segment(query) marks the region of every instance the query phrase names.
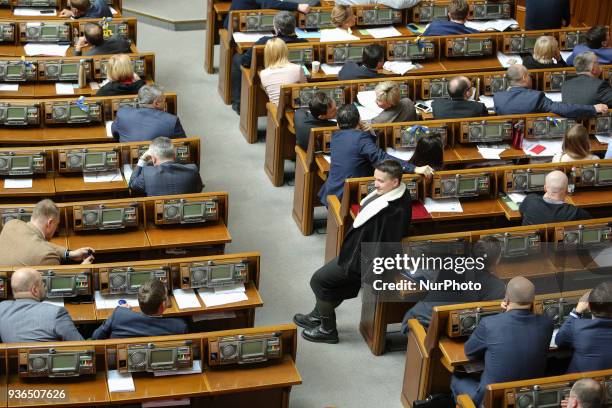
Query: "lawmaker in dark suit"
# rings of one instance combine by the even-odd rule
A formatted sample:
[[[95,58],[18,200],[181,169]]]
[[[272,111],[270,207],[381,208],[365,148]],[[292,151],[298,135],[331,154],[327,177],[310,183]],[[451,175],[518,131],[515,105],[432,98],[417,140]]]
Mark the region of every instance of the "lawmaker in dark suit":
[[[176,151],[170,139],[165,137],[158,137],[152,141],[150,147],[142,156],[139,160],[136,168],[132,174],[129,181],[129,187],[133,194],[143,194],[147,196],[173,195],[195,193],[201,192],[202,188],[202,183],[198,168],[195,164],[181,164],[175,162],[176,155]]]
[[[483,318],[463,347],[470,361],[484,361],[484,369],[479,379],[469,375],[454,374],[451,380],[451,389],[455,398],[461,394],[468,394],[478,407],[482,401],[488,384],[542,377],[545,373],[547,355],[553,330],[553,323],[551,318],[545,315],[536,315],[531,310],[535,294],[535,286],[525,277],[515,277],[508,282],[505,299],[502,303],[503,313]]]
[[[425,36],[441,36],[465,34],[472,34],[479,33],[478,30],[465,26],[469,10],[469,6],[465,0],[452,0],[448,8],[448,20],[444,19],[436,19],[431,22],[423,34]]]
[[[539,113],[554,113],[561,116],[573,118],[594,116],[598,113],[603,113],[607,112],[607,106],[602,104],[590,105],[579,105],[554,102],[545,96],[544,92],[531,89],[532,84],[532,80],[528,70],[522,65],[511,65],[507,71],[507,76],[510,87],[507,91],[498,92],[494,94],[494,102],[496,113],[500,115]]]
[[[104,40],[103,29],[98,23],[86,23],[84,30],[84,36],[79,38],[75,47],[74,56],[87,55],[85,56],[112,54],[130,53],[131,51],[130,42],[118,34],[116,34]],[[91,46],[91,48],[83,54],[82,49],[87,46]]]
[[[335,101],[323,92],[317,92],[309,102],[309,109],[302,108],[295,111],[294,118],[294,126],[296,134],[296,142],[305,152],[308,148],[309,138],[311,129],[319,127],[325,127],[336,126],[335,118],[337,111],[337,106]]]
[[[569,25],[570,21],[570,0],[526,0],[525,30],[538,30],[557,29]]]
[[[409,163],[388,154],[376,145],[375,137],[369,132],[361,129],[359,113],[354,104],[348,104],[338,108],[337,121],[340,130],[332,134],[330,149],[331,162],[329,174],[318,195],[322,203],[327,207],[327,195],[336,195],[340,200],[343,192],[345,178],[372,176],[373,170],[373,165],[384,160],[395,160],[402,165],[404,172],[413,172],[428,175],[432,174],[432,169],[428,166],[416,167]]]
[[[590,219],[591,215],[585,210],[565,202],[567,194],[568,179],[564,172],[556,170],[551,172],[546,175],[544,189],[545,195],[535,193],[527,195],[520,205],[519,210],[522,216],[522,225],[531,225],[563,222],[586,219]]]
[[[91,19],[109,17],[113,17],[112,12],[106,0],[69,0],[68,5],[69,8],[61,11],[59,16],[65,18],[73,18],[77,19],[82,18],[87,18]]]
[[[181,318],[163,318],[163,314],[167,300],[167,288],[160,280],[154,279],[141,285],[138,292],[138,301],[141,312],[132,311],[129,307],[121,306],[117,307],[109,318],[98,328],[94,332],[92,336],[93,340],[113,338],[122,338],[152,336],[160,336],[178,334],[184,334],[188,332],[187,324]]]
[[[579,44],[575,46],[572,53],[566,62],[570,65],[573,65],[574,58],[586,51],[593,51],[597,56],[600,64],[612,64],[612,44],[610,41],[610,36],[608,28],[604,26],[595,26],[587,31],[586,38],[586,44]]]
[[[612,280],[600,284],[580,299],[579,303],[562,325],[555,338],[555,343],[560,349],[569,348],[573,350],[572,358],[567,373],[592,371],[608,369],[612,368]],[[582,315],[590,309],[593,318],[586,318]]]
[[[295,43],[300,43],[307,42],[307,39],[298,38],[295,32],[296,23],[294,15],[286,11],[281,11],[274,16],[273,22],[275,36],[263,36],[253,44],[256,45],[265,45],[270,38],[281,38],[286,44]],[[231,92],[232,108],[236,113],[240,114],[242,73],[241,66],[248,68],[251,66],[253,48],[249,48],[245,53],[233,55],[231,70]]]
[[[84,340],[76,328],[70,316],[65,308],[42,302],[46,296],[46,286],[43,282],[41,272],[28,268],[22,268],[14,272],[11,278],[11,287],[14,300],[7,300],[0,303],[0,340],[5,343],[30,342],[75,341]]]
[[[451,79],[448,85],[448,91],[450,99],[440,98],[435,98],[432,104],[433,115],[435,119],[446,119],[472,117],[488,116],[488,112],[486,106],[482,103],[468,100],[473,96],[474,90],[470,81],[467,77],[459,76]]]
[[[301,13],[306,14],[310,11],[310,4],[305,3],[301,4],[294,2],[278,0],[232,0],[230,8],[230,11],[239,10],[248,10],[271,9],[281,10],[293,12],[298,11]],[[225,28],[228,28],[229,18],[230,13],[229,12],[223,23]],[[312,5],[318,5],[317,3]]]
[[[592,51],[587,51],[577,56],[574,60],[574,65],[578,76],[565,82],[562,87],[562,99],[564,103],[585,104],[593,105],[596,104],[606,104],[609,108],[612,107],[612,88],[609,82],[599,79],[602,71],[596,55]]]
[[[378,44],[370,44],[364,48],[362,55],[362,63],[358,64],[352,61],[347,61],[338,73],[338,80],[350,80],[374,78],[382,76],[377,70],[382,68],[384,64],[384,48]]]
[[[374,174],[375,189],[362,200],[360,211],[344,239],[338,256],[316,271],[311,278],[310,285],[315,295],[316,302],[313,311],[307,314],[298,313],[293,317],[294,322],[305,329],[301,334],[304,339],[314,342],[337,343],[338,339],[335,310],[344,300],[356,297],[361,287],[362,279],[370,283],[372,275],[365,273],[375,258],[394,256],[393,243],[398,244],[408,234],[412,212],[410,192],[402,181],[402,167],[396,160],[386,160],[376,164]],[[376,245],[371,251],[362,247],[362,243],[385,243],[385,245]]]
[[[138,92],[138,99],[139,107],[135,108],[129,107],[122,107],[117,112],[115,121],[112,123],[111,130],[114,138],[122,142],[148,141],[160,136],[171,138],[182,138],[187,137],[178,117],[164,111],[166,99],[161,88],[155,85],[143,85]]]

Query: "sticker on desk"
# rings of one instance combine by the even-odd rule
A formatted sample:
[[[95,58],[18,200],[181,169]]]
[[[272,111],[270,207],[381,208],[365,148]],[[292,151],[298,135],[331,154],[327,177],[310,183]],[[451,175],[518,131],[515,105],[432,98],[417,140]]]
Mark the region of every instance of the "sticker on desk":
[[[158,407],[181,406],[188,406],[192,404],[190,398],[182,398],[180,399],[168,399],[149,401],[141,403],[142,408],[154,408]]]
[[[9,92],[14,92],[19,90],[19,84],[11,84],[4,83],[0,84],[0,91]]]
[[[157,371],[153,373],[156,378],[157,377],[174,375],[197,374],[202,373],[201,360],[193,360],[193,366],[189,368],[189,367],[176,370]]]
[[[117,170],[111,171],[90,173],[83,173],[83,179],[85,183],[113,182],[123,181],[123,176],[118,168]]]
[[[195,292],[195,290],[191,289],[183,290],[185,289],[173,289],[173,295],[179,309],[198,308],[202,307]]]
[[[120,373],[116,370],[109,370],[107,373],[107,377],[108,388],[109,392],[135,392],[135,387],[132,375],[131,373]]]
[[[28,189],[32,188],[33,184],[33,179],[29,178],[23,179],[14,179],[6,178],[8,179],[4,179],[4,188],[9,189]]]

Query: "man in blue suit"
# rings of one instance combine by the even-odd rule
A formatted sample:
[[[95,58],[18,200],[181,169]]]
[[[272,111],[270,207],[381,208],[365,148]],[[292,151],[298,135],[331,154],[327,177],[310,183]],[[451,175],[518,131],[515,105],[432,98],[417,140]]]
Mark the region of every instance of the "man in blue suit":
[[[347,61],[339,72],[338,75],[338,79],[343,81],[348,80],[375,78],[382,76],[377,70],[382,68],[384,63],[384,48],[378,44],[370,44],[364,48],[362,55],[362,64],[358,64],[353,61]]]
[[[310,10],[310,6],[316,6],[320,3],[317,1],[311,1],[301,4],[295,2],[278,0],[232,0],[230,8],[230,12],[236,10],[248,10],[271,9],[283,10],[292,12],[299,11],[300,13],[307,14]],[[228,28],[229,18],[230,14],[229,12],[223,23],[225,28]]]
[[[599,113],[606,113],[608,109],[606,104],[587,105],[567,104],[552,101],[545,96],[544,92],[531,89],[532,85],[532,81],[530,73],[523,65],[517,64],[509,67],[507,71],[507,76],[510,87],[508,90],[500,92],[494,93],[494,102],[496,113],[500,115],[540,113],[554,113],[564,117],[576,118],[581,117],[589,117],[594,116]]]
[[[425,36],[441,36],[479,33],[478,30],[465,26],[469,10],[469,6],[465,0],[452,0],[448,8],[448,20],[444,19],[437,19],[433,20],[423,34]]]
[[[158,137],[152,141],[150,147],[142,156],[139,160],[136,168],[132,174],[129,181],[129,186],[133,194],[144,194],[148,196],[173,195],[181,194],[198,193],[202,191],[202,181],[196,164],[181,164],[175,162],[176,155],[176,151],[170,139],[165,137]]]
[[[559,348],[571,348],[573,352],[572,359],[568,369],[568,373],[602,370],[612,368],[612,281],[600,283],[592,291],[581,298],[576,308],[572,311],[559,330],[554,341]],[[593,318],[584,318],[583,314],[590,309]]]
[[[108,5],[106,0],[70,0],[68,3],[69,9],[65,9],[60,12],[59,16],[65,18],[69,18],[71,17],[76,19],[83,18],[89,18],[91,19],[107,17],[113,17],[112,11]]]
[[[575,46],[571,55],[567,60],[568,65],[574,65],[574,58],[586,51],[591,51],[597,55],[599,64],[612,64],[612,44],[610,41],[610,34],[608,28],[600,25],[601,26],[595,26],[588,30],[586,36],[586,44],[579,44]]]
[[[535,286],[525,277],[516,277],[508,281],[505,298],[501,305],[504,313],[487,317],[480,322],[464,346],[466,356],[472,361],[484,361],[484,370],[479,380],[469,375],[454,374],[451,380],[451,389],[455,398],[461,394],[469,394],[477,407],[481,403],[488,384],[541,377],[545,374],[547,355],[553,330],[553,323],[551,318],[545,315],[535,315],[531,310],[535,294]]]
[[[167,289],[164,283],[156,278],[141,285],[138,292],[138,301],[141,312],[132,311],[128,306],[118,306],[110,317],[98,328],[94,332],[92,336],[94,340],[113,338],[122,338],[179,334],[184,334],[188,332],[187,324],[181,318],[166,318],[162,317],[167,300]]]
[[[339,108],[337,114],[337,122],[340,130],[333,133],[330,148],[331,162],[329,174],[318,195],[321,202],[327,207],[327,195],[335,195],[341,199],[343,193],[344,181],[348,178],[373,176],[373,165],[384,160],[394,160],[400,163],[404,172],[408,173],[412,172],[429,176],[434,173],[429,165],[417,167],[405,161],[390,155],[376,145],[375,137],[370,132],[362,130],[363,126],[360,121],[359,112],[354,104],[347,104]]]
[[[182,138],[187,137],[178,117],[164,111],[166,99],[161,88],[155,85],[146,85],[141,87],[138,93],[138,99],[139,107],[135,108],[129,107],[125,107],[121,108],[117,111],[116,118],[111,127],[113,137],[121,142],[125,142],[148,141],[160,136],[164,136],[170,138]]]

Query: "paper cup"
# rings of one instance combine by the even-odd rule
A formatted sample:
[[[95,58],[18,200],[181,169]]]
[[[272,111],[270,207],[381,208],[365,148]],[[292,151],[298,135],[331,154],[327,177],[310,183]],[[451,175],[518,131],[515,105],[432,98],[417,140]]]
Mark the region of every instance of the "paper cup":
[[[320,65],[321,65],[319,61],[313,61],[312,64],[312,72],[314,73],[318,73],[320,69]]]

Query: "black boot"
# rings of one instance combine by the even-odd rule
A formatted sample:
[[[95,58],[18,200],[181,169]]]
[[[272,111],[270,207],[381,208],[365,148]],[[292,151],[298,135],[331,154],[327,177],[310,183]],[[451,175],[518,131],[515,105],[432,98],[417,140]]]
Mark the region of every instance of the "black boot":
[[[299,313],[294,315],[293,319],[294,323],[301,327],[305,329],[313,329],[318,327],[321,323],[320,317],[316,316],[311,313],[307,314],[303,314]]]
[[[317,327],[312,329],[306,329],[302,331],[302,337],[307,340],[313,342],[320,342],[324,343],[335,344],[339,342],[338,333],[336,329],[328,332],[323,329],[321,325]]]
[[[317,328],[305,329],[302,333],[302,337],[308,341],[335,344],[339,342],[338,333],[336,329],[336,320],[335,309],[342,301],[333,302],[323,301],[318,299],[314,310],[318,313],[321,324]]]

